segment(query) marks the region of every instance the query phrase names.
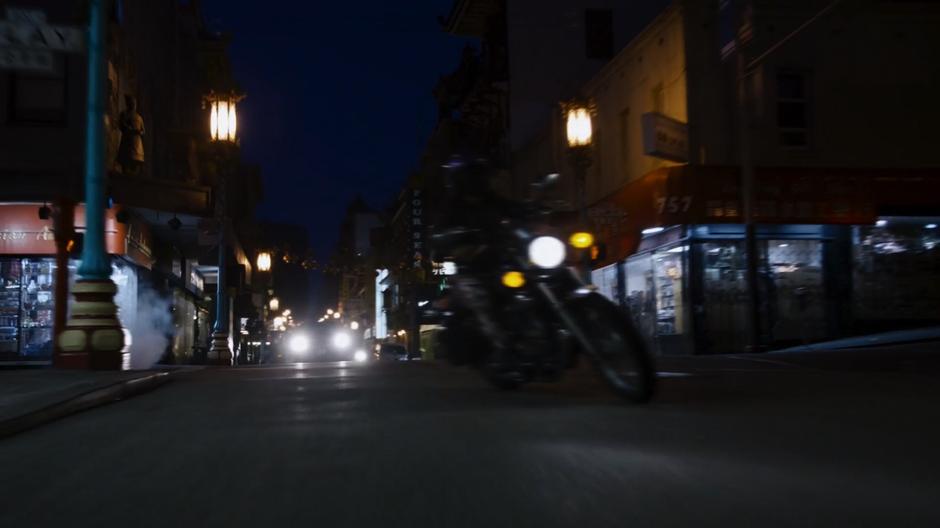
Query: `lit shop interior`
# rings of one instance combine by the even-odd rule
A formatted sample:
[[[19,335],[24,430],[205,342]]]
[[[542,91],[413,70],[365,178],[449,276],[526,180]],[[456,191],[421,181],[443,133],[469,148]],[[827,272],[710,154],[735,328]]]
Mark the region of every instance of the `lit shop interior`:
[[[761,225],[757,231],[759,255],[758,275],[762,346],[768,350],[882,331],[937,326],[940,317],[940,217],[883,217],[874,225]],[[636,253],[627,259],[594,271],[593,280],[603,294],[628,307],[657,354],[728,353],[748,350],[749,303],[744,225],[736,224],[678,226],[647,231]]]

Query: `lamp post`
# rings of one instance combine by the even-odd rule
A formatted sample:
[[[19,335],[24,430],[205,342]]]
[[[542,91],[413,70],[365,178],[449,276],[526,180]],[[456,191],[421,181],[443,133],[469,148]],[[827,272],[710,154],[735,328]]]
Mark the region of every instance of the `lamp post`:
[[[260,275],[257,279],[253,279],[256,285],[260,284],[262,288],[261,295],[262,302],[260,320],[261,336],[257,351],[253,358],[253,362],[260,365],[266,352],[266,343],[268,339],[268,326],[267,322],[270,313],[269,309],[276,299],[273,296],[273,291],[271,287],[271,279],[270,272],[272,268],[272,256],[270,252],[266,251],[260,251],[256,258],[256,269]],[[271,299],[267,298],[272,295]]]
[[[565,127],[569,158],[574,170],[578,196],[578,205],[582,229],[588,229],[586,182],[587,170],[592,163],[593,131],[592,117],[594,113],[593,103],[577,99],[562,103],[562,111],[565,122]],[[581,267],[582,277],[586,284],[591,282],[591,262],[590,247],[581,251]]]
[[[216,297],[216,317],[208,360],[210,364],[232,366],[233,356],[230,345],[229,320],[229,302],[227,292],[227,253],[226,242],[227,222],[226,199],[227,162],[233,154],[232,150],[237,149],[237,116],[236,105],[242,97],[234,93],[217,93],[213,91],[204,98],[209,110],[210,139],[216,151],[217,188],[216,211],[219,231],[218,238],[218,277]]]
[[[81,264],[73,291],[74,298],[69,319],[62,333],[58,336],[60,353],[56,364],[66,368],[88,368],[104,370],[121,370],[124,364],[125,336],[117,315],[117,307],[113,301],[118,288],[111,279],[111,263],[106,251],[104,236],[105,170],[104,120],[105,112],[105,96],[104,91],[107,15],[108,9],[107,0],[90,0],[88,40],[87,110],[84,177],[85,181],[85,216],[86,224]]]
[[[263,251],[258,254],[256,261],[257,268],[259,272],[270,272],[272,264],[272,259],[271,254],[265,251]]]

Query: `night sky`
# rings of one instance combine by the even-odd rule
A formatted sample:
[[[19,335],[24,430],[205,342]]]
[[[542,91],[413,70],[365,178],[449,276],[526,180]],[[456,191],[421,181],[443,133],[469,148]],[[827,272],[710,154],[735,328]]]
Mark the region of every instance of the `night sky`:
[[[258,216],[264,220],[307,225],[318,259],[324,261],[335,245],[341,218],[347,204],[359,193],[375,208],[384,208],[394,196],[415,164],[436,119],[436,106],[431,93],[439,75],[454,70],[465,41],[443,32],[436,17],[447,15],[453,0],[411,0],[402,3],[385,0],[360,0],[353,2],[260,2],[256,0],[203,0],[202,7],[208,27],[233,34],[231,54],[237,79],[248,96],[240,106],[239,132],[246,161],[262,165],[266,195]]]

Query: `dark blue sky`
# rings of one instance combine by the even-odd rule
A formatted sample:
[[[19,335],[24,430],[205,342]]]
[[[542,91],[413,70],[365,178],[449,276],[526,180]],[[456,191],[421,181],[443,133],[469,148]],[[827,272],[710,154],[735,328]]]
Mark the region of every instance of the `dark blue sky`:
[[[397,191],[415,163],[436,119],[436,107],[431,92],[439,75],[455,69],[464,41],[443,32],[435,19],[447,15],[453,0],[409,0],[403,3],[378,0],[297,2],[293,1],[203,0],[203,12],[210,27],[233,33],[231,55],[238,80],[248,96],[240,106],[239,131],[246,161],[260,163],[264,175],[265,199],[259,213],[262,219],[307,225],[320,261],[332,250],[346,204],[359,192],[375,207],[384,207]]]

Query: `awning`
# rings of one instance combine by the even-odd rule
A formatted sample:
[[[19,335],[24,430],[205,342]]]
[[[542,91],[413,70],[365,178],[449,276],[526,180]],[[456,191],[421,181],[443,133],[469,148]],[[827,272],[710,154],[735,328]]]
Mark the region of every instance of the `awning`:
[[[43,220],[39,218],[39,209],[44,203],[0,203],[0,255],[56,255],[56,248],[52,220]],[[117,206],[105,210],[104,230],[106,251],[113,255],[127,255],[127,225],[116,221]],[[77,204],[74,209],[74,229],[81,234],[85,229],[85,209],[83,204]]]
[[[755,169],[754,221],[760,224],[873,224],[879,215],[919,215],[940,213],[940,169],[872,169],[805,167],[775,167]],[[623,260],[636,251],[645,228],[688,224],[744,223],[740,170],[733,166],[700,166],[684,165],[657,169],[591,205],[588,212],[599,240],[607,244],[607,262]]]

